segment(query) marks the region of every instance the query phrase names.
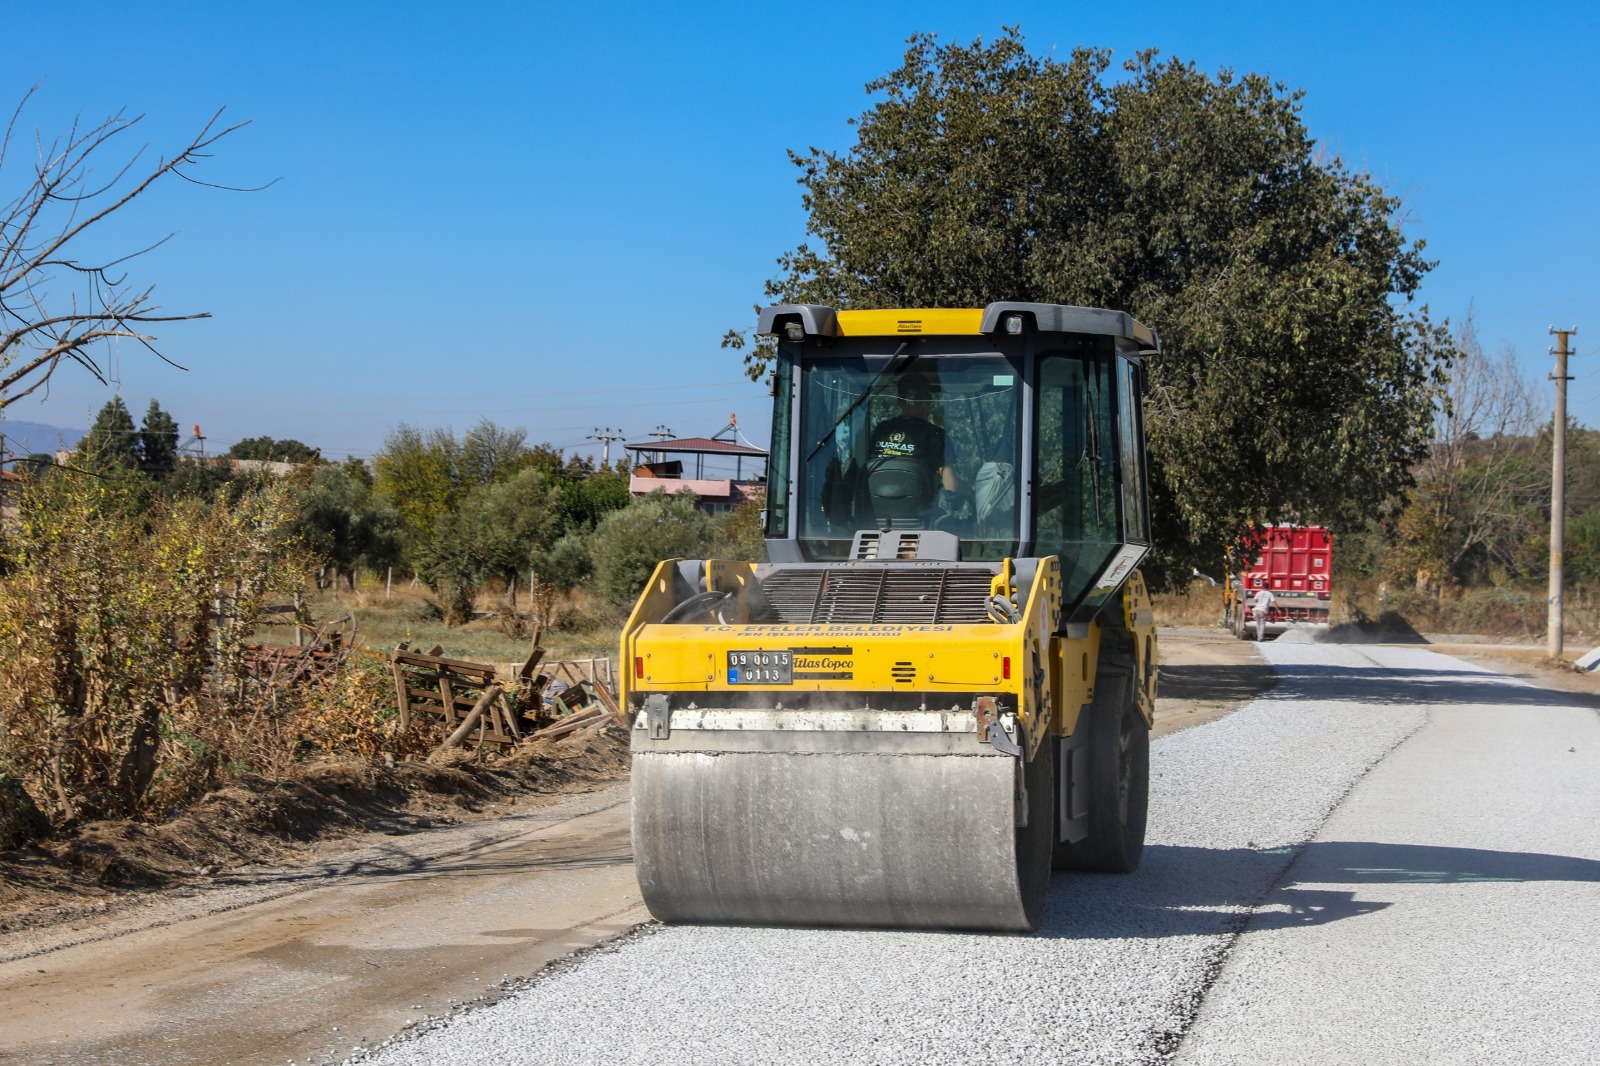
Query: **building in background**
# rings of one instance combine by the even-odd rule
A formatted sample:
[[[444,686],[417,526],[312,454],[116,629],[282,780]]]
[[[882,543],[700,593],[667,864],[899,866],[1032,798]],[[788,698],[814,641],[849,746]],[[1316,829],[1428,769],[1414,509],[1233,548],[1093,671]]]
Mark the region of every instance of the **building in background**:
[[[694,493],[699,508],[709,513],[727,513],[747,498],[761,498],[765,492],[767,451],[748,442],[738,430],[736,416],[730,416],[730,423],[711,437],[674,438],[663,432],[656,441],[623,445],[633,456],[630,491],[636,498],[661,489],[672,495],[686,491]]]

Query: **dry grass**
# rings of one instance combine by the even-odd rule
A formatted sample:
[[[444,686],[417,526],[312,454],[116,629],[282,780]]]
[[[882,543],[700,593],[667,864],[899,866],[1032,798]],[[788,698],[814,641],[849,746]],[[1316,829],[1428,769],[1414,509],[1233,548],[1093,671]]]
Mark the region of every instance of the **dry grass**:
[[[1220,625],[1222,614],[1222,589],[1197,579],[1181,592],[1158,593],[1152,596],[1152,608],[1157,626],[1180,626],[1187,627]]]
[[[385,652],[403,641],[414,648],[428,649],[438,644],[446,657],[496,663],[521,662],[529,653],[531,636],[509,636],[500,616],[503,604],[498,590],[479,594],[475,607],[482,616],[460,627],[443,624],[427,587],[397,580],[389,590],[381,579],[364,574],[353,593],[349,589],[308,594],[305,600],[315,620],[325,624],[353,614],[358,643]],[[615,658],[621,619],[607,609],[598,609],[580,592],[559,600],[555,608],[557,628],[541,630],[540,640],[548,659]],[[267,642],[293,643],[292,628],[275,624],[259,630],[260,639]],[[525,595],[518,607],[528,609]]]
[[[145,496],[135,481],[62,474],[27,484],[0,548],[0,769],[28,790],[32,801],[56,824],[101,816],[142,815],[187,801],[212,785],[237,756],[222,743],[258,707],[259,693],[249,687],[242,644],[265,600],[293,586],[298,568],[288,535],[289,497],[282,485],[206,500],[157,501]]]
[[[1340,597],[1344,608],[1335,621],[1405,632],[1470,635],[1525,640],[1543,640],[1548,618],[1547,589],[1540,587],[1491,586],[1468,589],[1438,589],[1392,588],[1374,580],[1351,582]],[[1564,633],[1581,641],[1600,635],[1600,590],[1584,586],[1567,590],[1564,605]]]
[[[147,492],[142,482],[61,475],[28,484],[0,546],[0,848],[26,842],[47,827],[60,830],[102,818],[160,821],[215,789],[249,776],[289,778],[317,759],[399,762],[424,754],[438,743],[422,726],[401,730],[389,666],[383,657],[359,653],[316,660],[316,676],[305,676],[305,662],[262,661],[251,643],[294,644],[295,627],[271,624],[270,607],[305,593],[306,562],[292,533],[293,501],[289,488],[276,484],[170,502]],[[313,595],[303,602],[327,634],[354,635],[355,642],[386,651],[402,641],[454,657],[494,663],[521,663],[529,652],[531,616],[502,610],[497,591],[489,590],[475,604],[482,617],[462,627],[446,627],[426,590],[408,583],[392,590],[369,579],[354,589]],[[539,601],[547,659],[613,658],[617,634],[615,612],[595,609],[584,595],[557,597],[547,591]]]

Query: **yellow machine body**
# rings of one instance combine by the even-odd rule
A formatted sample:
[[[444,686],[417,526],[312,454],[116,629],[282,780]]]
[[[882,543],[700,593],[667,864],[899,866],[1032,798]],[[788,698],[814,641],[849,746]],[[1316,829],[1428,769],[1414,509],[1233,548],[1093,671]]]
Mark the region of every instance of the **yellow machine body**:
[[[1057,569],[1048,566],[1047,579],[1034,589],[1021,620],[1011,624],[848,623],[809,624],[750,624],[748,602],[737,591],[754,587],[758,564],[709,560],[710,590],[735,590],[730,623],[658,624],[679,602],[671,590],[682,559],[660,563],[624,627],[621,639],[623,700],[639,707],[648,694],[743,693],[750,689],[728,680],[727,656],[731,649],[759,657],[790,656],[793,681],[782,690],[814,702],[819,694],[846,696],[916,693],[933,708],[941,705],[940,694],[982,693],[1014,699],[1032,748],[1048,735],[1069,736],[1084,708],[1092,702],[1102,627],[1097,618],[1080,638],[1050,632],[1049,621],[1060,608]],[[1136,651],[1138,709],[1148,724],[1153,724],[1157,653],[1153,616],[1142,576],[1135,570],[1124,587],[1117,614]]]
[[[781,337],[774,456],[768,525],[769,562],[667,559],[656,568],[621,633],[622,700],[633,714],[634,848],[645,902],[661,920],[1031,931],[1040,919],[1051,868],[1132,870],[1142,847],[1157,647],[1149,597],[1135,564],[1146,548],[1137,359],[1157,347],[1154,335],[1116,312],[1010,303],[987,308],[840,312],[808,306],[768,309],[761,330]],[[930,490],[906,504],[907,464],[872,461],[863,438],[893,426],[884,396],[913,411],[929,407],[930,378],[941,384],[944,409],[929,419],[948,439],[938,514]]]

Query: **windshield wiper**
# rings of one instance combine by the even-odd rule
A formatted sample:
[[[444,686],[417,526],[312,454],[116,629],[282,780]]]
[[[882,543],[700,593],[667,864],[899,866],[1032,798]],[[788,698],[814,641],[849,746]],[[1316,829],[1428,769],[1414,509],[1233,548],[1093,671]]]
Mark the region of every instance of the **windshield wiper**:
[[[917,357],[917,353],[911,350],[911,341],[907,340],[901,343],[882,370],[875,376],[865,389],[830,426],[805,457],[807,462],[827,443],[833,438],[834,431],[866,400],[870,397],[883,379],[892,374],[897,375],[905,370]]]
[[[1103,523],[1100,474],[1101,458],[1101,443],[1098,423],[1092,407],[1086,411],[1088,424],[1088,447],[1085,454],[1090,470],[1093,497],[1095,502],[1095,519],[1097,527]]]

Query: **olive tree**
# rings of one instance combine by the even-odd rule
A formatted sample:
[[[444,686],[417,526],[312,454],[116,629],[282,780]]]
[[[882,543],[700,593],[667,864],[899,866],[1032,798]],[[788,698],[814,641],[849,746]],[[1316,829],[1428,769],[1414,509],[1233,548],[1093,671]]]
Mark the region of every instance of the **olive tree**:
[[[698,510],[692,492],[669,496],[661,489],[601,518],[590,539],[594,585],[601,596],[614,605],[625,606],[633,602],[648,581],[658,563],[664,559],[704,557],[714,542],[720,527],[713,517]]]

